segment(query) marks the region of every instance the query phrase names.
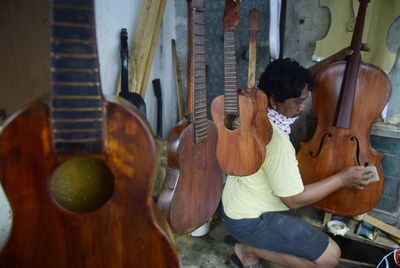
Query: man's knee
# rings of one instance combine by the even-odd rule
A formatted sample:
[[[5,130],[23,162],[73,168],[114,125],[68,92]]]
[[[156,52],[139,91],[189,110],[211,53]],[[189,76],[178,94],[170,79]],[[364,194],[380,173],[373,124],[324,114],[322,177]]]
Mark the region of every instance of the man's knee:
[[[315,262],[318,266],[323,267],[336,267],[338,264],[341,255],[341,251],[338,245],[331,239],[329,239],[329,243],[327,248],[323,253]]]

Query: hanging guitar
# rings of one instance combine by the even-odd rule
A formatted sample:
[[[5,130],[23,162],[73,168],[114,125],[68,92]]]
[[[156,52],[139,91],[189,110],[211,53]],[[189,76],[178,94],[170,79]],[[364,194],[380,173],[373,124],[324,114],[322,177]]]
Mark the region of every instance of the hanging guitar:
[[[128,40],[128,34],[126,29],[122,27],[120,34],[120,46],[121,68],[121,88],[119,96],[127,100],[137,107],[144,116],[146,116],[146,106],[142,96],[137,93],[133,92],[129,92],[128,68],[129,56],[127,38]]]
[[[373,123],[378,119],[389,98],[391,91],[391,85],[388,76],[380,69],[372,65],[361,62],[361,47],[363,27],[368,0],[361,0],[351,45],[353,53],[347,60],[333,63],[323,69],[316,74],[317,87],[312,93],[313,105],[312,110],[318,117],[318,123],[316,131],[310,141],[302,144],[297,157],[302,178],[306,184],[318,181],[334,174],[346,167],[354,165],[367,166],[376,166],[379,177],[378,181],[370,184],[363,190],[343,188],[333,193],[315,204],[315,207],[334,213],[344,215],[358,215],[373,209],[379,200],[383,190],[383,174],[381,164],[382,154],[373,150],[370,144],[370,130]]]
[[[271,139],[272,135],[272,127],[267,115],[268,102],[268,98],[264,92],[256,88],[256,41],[257,33],[259,30],[259,25],[260,11],[256,9],[252,9],[249,13],[249,17],[248,19],[249,23],[248,27],[249,37],[249,55],[248,74],[248,78],[247,89],[243,91],[244,95],[252,99],[254,104],[256,107],[255,123],[258,135],[261,142],[265,147]]]
[[[153,204],[150,195],[151,180],[155,166],[156,150],[152,134],[146,121],[134,106],[121,99],[106,100],[101,93],[94,20],[94,8],[92,0],[73,1],[53,0],[51,26],[52,36],[52,94],[51,98],[38,101],[30,107],[16,113],[5,124],[0,134],[0,180],[12,210],[12,228],[6,244],[0,254],[0,267],[61,267],[179,267],[178,257],[168,232],[168,226],[161,213]]]
[[[243,176],[255,173],[261,166],[265,158],[265,153],[266,149],[257,131],[255,119],[257,112],[257,108],[252,99],[238,94],[236,71],[235,42],[234,36],[236,27],[240,18],[240,3],[233,0],[225,0],[225,12],[223,20],[224,28],[224,80],[225,86],[224,95],[218,96],[214,99],[211,105],[211,113],[218,130],[217,159],[224,173],[231,175]]]
[[[179,234],[186,234],[193,231],[208,221],[219,205],[222,191],[223,179],[223,174],[216,159],[217,130],[213,122],[207,119],[207,106],[205,58],[205,0],[188,0],[189,13],[188,72],[188,101],[186,117],[170,131],[167,142],[167,153],[168,167],[162,190],[158,199],[158,203],[166,215],[173,231]]]

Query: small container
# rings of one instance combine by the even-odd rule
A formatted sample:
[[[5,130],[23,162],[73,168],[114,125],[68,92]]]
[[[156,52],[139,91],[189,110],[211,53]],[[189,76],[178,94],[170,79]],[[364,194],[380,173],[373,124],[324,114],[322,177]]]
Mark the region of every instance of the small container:
[[[349,229],[344,222],[336,220],[332,220],[327,223],[327,228],[329,232],[335,235],[339,235],[343,236],[346,234]]]
[[[210,220],[209,220],[198,228],[189,234],[190,236],[195,237],[200,237],[206,235],[209,231],[210,227],[211,217]]]

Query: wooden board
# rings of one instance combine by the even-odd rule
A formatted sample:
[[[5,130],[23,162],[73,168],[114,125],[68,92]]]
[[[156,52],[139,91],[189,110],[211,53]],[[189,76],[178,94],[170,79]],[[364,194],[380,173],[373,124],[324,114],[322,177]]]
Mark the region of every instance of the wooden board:
[[[141,9],[139,22],[136,27],[136,32],[133,40],[133,44],[129,56],[129,60],[128,75],[130,92],[135,92],[144,97],[146,92],[149,76],[153,61],[155,48],[157,44],[158,40],[166,4],[166,0],[144,0]],[[118,82],[118,87],[121,85]],[[118,92],[121,90],[118,88]]]
[[[361,236],[357,235],[355,232],[359,223],[355,220],[349,219],[346,224],[349,230],[345,235],[347,238],[367,244],[385,249],[392,250],[399,246],[385,234],[380,232],[375,240],[371,240]],[[307,207],[296,210],[296,215],[301,218],[305,221],[322,230],[326,231],[326,227],[323,223],[324,215],[323,213],[311,207]]]

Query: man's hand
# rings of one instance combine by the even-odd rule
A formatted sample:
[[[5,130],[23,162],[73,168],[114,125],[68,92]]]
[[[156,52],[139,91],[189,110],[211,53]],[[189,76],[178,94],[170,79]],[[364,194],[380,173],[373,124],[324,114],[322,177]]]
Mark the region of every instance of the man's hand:
[[[353,166],[345,168],[344,169],[340,171],[338,175],[341,177],[342,181],[344,187],[355,188],[361,190],[363,190],[367,185],[371,183],[374,176],[374,174],[371,170],[367,169],[362,166]]]

